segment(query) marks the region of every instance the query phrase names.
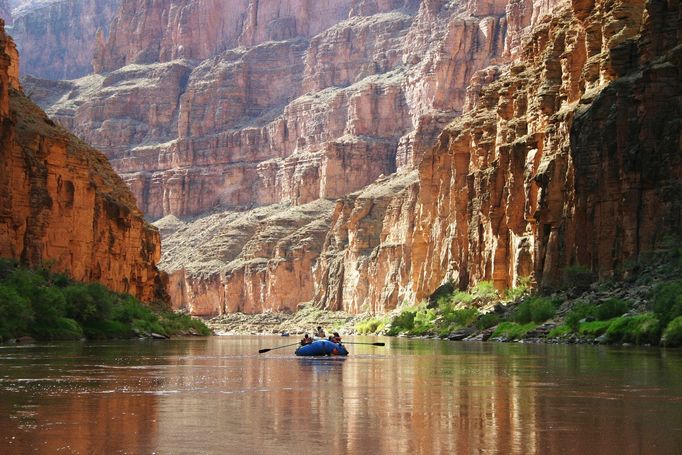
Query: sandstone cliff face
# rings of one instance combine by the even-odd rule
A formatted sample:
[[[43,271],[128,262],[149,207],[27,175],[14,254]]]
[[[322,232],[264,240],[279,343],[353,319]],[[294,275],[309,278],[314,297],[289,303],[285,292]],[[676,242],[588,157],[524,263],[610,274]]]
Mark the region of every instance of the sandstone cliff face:
[[[647,3],[573,1],[536,26],[511,65],[500,70],[486,70],[477,75],[468,103],[472,108],[444,131],[435,147],[427,152],[419,167],[418,197],[413,209],[414,218],[401,219],[403,208],[414,189],[407,187],[389,202],[390,211],[377,215],[358,208],[356,199],[339,202],[315,276],[334,278],[335,287],[320,279],[315,300],[324,306],[357,310],[358,302],[367,302],[371,310],[382,311],[403,301],[423,298],[449,279],[462,288],[485,279],[493,280],[499,289],[513,286],[519,277],[532,275],[541,287],[557,285],[566,266],[584,265],[608,277],[626,262],[655,247],[666,235],[682,233],[682,202],[679,197],[682,172],[680,115],[682,106],[681,73],[682,13],[677,2],[653,2]],[[352,239],[353,226],[372,223],[383,237],[369,238],[364,253],[359,255]],[[387,277],[369,275],[387,269],[382,257],[396,249],[409,261],[391,260],[394,271]],[[359,274],[367,285],[352,287]],[[403,231],[396,238],[382,233]]]
[[[401,302],[422,298],[450,279],[462,287],[490,278],[501,288],[512,286],[520,276],[533,275],[541,286],[556,283],[566,265],[581,264],[607,275],[622,262],[653,246],[665,232],[679,232],[679,168],[678,87],[673,80],[680,70],[674,49],[681,39],[677,2],[525,0],[369,0],[157,1],[123,0],[108,39],[98,41],[95,61],[98,74],[67,82],[23,81],[53,117],[104,150],[151,218],[172,217],[158,221],[170,246],[164,254],[164,267],[172,273],[174,304],[204,315],[240,310],[295,309],[297,303],[313,300],[320,306],[355,311],[386,311]],[[661,213],[666,229],[658,229],[646,218]],[[653,156],[668,164],[657,171]],[[614,107],[627,106],[628,119]],[[449,123],[434,149],[434,140]]]
[[[160,257],[159,232],[144,221],[132,195],[101,153],[87,146],[48,119],[43,112],[22,94],[18,81],[18,56],[13,41],[0,31],[0,116],[2,124],[0,151],[0,257],[14,258],[29,266],[51,263],[56,271],[63,271],[79,281],[97,281],[117,292],[127,292],[145,300],[151,300],[164,295],[163,284],[156,265]]]
[[[78,78],[92,72],[92,60],[97,39],[103,39],[107,32],[109,24],[118,8],[120,0],[55,0],[51,1],[29,0],[17,4],[12,10],[3,15],[0,4],[0,17],[12,17],[13,23],[10,32],[14,39],[22,56],[22,73],[53,80]]]

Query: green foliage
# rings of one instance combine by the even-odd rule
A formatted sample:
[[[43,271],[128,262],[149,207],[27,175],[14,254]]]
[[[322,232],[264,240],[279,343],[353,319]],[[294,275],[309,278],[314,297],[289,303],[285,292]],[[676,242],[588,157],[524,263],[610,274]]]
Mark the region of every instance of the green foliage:
[[[608,320],[617,317],[621,316],[629,311],[630,306],[627,302],[617,298],[612,298],[596,306],[595,314],[596,320]]]
[[[433,327],[433,323],[437,316],[435,309],[425,308],[420,308],[415,315],[413,328],[411,332],[412,335],[423,335],[432,331]]]
[[[613,321],[609,320],[610,321],[596,321],[584,322],[579,325],[577,332],[583,335],[595,338],[607,332]]]
[[[646,313],[635,316],[618,318],[612,321],[606,332],[609,342],[618,343],[651,344],[658,344],[661,333],[661,325],[659,321],[653,313]]]
[[[538,296],[530,298],[518,305],[513,314],[513,320],[524,325],[531,322],[541,323],[553,317],[556,312],[556,306],[555,302],[548,298]]]
[[[682,316],[677,317],[670,322],[666,328],[661,339],[662,343],[667,347],[678,347],[682,346]]]
[[[531,287],[531,279],[530,275],[525,277],[519,277],[518,281],[517,286],[514,287],[505,291],[505,298],[510,301],[514,301],[524,296],[530,291]]]
[[[417,308],[408,308],[403,310],[391,320],[390,328],[387,335],[393,336],[397,335],[401,333],[409,333],[414,327],[414,322],[417,311]]]
[[[98,284],[75,284],[64,289],[63,291],[66,301],[67,315],[72,318],[82,323],[101,321],[111,318],[112,307],[115,301],[119,300],[116,295],[112,293],[102,286]]]
[[[5,340],[23,335],[28,333],[28,328],[33,320],[33,312],[26,299],[18,294],[16,290],[6,285],[0,283],[0,340]]]
[[[211,332],[203,323],[188,316],[167,312],[158,313],[131,296],[116,294],[98,284],[83,284],[70,281],[65,276],[51,273],[47,267],[36,272],[20,268],[12,261],[0,260],[0,341],[27,335],[42,340],[63,340],[80,339],[84,337],[98,339],[131,337],[135,335],[135,329],[144,333],[154,332],[166,335],[187,333],[190,329],[199,334],[207,335]]]
[[[596,306],[586,303],[582,302],[577,304],[576,304],[566,316],[565,319],[565,325],[569,327],[572,331],[577,332],[580,326],[580,321],[586,318],[591,317],[596,319]]]
[[[386,318],[372,318],[361,322],[356,325],[356,331],[360,334],[367,335],[380,333],[385,327],[387,323]]]
[[[210,329],[201,321],[193,318],[185,314],[166,311],[161,313],[160,317],[160,321],[166,333],[170,335],[181,333],[185,333],[191,330],[200,335],[206,336],[211,335]]]
[[[473,325],[479,314],[478,310],[474,308],[455,309],[455,304],[448,302],[444,303],[441,303],[438,307],[439,312],[442,319],[445,324],[452,325],[459,327],[465,327]]]
[[[82,328],[76,320],[60,317],[51,325],[34,326],[34,331],[41,339],[50,340],[80,340],[85,336]]]
[[[582,292],[587,291],[592,283],[596,281],[596,276],[588,267],[578,265],[567,267],[564,271],[564,286],[569,289],[574,289],[578,292]]]
[[[653,306],[653,310],[663,326],[665,326],[678,317],[682,315],[682,279],[677,281],[669,282],[658,286],[654,293]]]
[[[529,332],[538,326],[534,323],[519,324],[512,322],[501,322],[498,326],[492,335],[493,338],[503,338],[511,340],[519,339],[526,335]]]
[[[574,331],[571,327],[565,324],[556,327],[551,330],[548,334],[548,338],[560,338],[568,335]]]
[[[492,327],[496,325],[500,322],[500,316],[494,313],[486,313],[488,314],[483,314],[476,320],[475,325],[478,330],[484,330]]]
[[[489,301],[493,301],[499,298],[499,296],[496,290],[492,281],[481,281],[472,289],[471,294],[476,300]]]

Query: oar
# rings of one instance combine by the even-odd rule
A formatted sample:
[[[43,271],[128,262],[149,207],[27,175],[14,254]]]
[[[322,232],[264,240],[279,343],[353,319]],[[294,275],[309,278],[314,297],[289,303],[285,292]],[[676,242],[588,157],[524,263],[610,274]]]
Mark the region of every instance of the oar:
[[[385,343],[383,342],[365,343],[367,342],[344,342],[341,344],[349,344],[364,345],[381,346],[385,346]]]
[[[269,351],[283,348],[288,347],[299,345],[301,343],[293,343],[295,344],[291,344],[277,347],[273,348],[261,349],[257,352],[260,353],[258,354],[267,352]]]

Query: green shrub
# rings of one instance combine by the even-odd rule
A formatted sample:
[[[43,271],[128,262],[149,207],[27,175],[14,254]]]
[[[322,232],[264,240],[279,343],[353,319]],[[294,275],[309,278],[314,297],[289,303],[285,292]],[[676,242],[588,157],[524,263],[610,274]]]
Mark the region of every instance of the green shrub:
[[[404,309],[396,316],[391,320],[391,326],[388,335],[393,336],[398,335],[398,334],[411,331],[414,327],[414,321],[417,311],[416,309],[413,308],[409,309]]]
[[[383,318],[372,318],[361,322],[356,325],[356,331],[360,334],[374,334],[378,333],[382,331],[386,325],[386,320]]]
[[[76,320],[60,317],[52,325],[37,325],[33,327],[34,332],[40,339],[49,340],[79,340],[83,338],[84,334],[83,330]]]
[[[437,317],[435,309],[423,308],[418,310],[415,316],[413,329],[411,330],[411,334],[416,335],[422,335],[431,332],[434,328],[434,321]]]
[[[30,325],[34,317],[32,308],[27,299],[19,295],[15,289],[0,283],[0,340],[5,340],[27,334]]]
[[[653,310],[663,326],[665,326],[674,319],[682,315],[682,280],[675,281],[663,284],[657,287],[654,293],[653,304]]]
[[[492,313],[481,314],[476,321],[475,325],[478,330],[484,330],[492,327],[496,325],[500,322],[500,316],[496,314],[491,312]]]
[[[574,330],[570,327],[568,325],[564,324],[556,327],[551,330],[548,334],[548,338],[560,338],[565,336],[573,332]]]
[[[91,320],[83,325],[83,329],[85,336],[89,339],[120,339],[131,338],[134,334],[130,327],[120,322],[112,320]]]
[[[441,310],[441,314],[443,319],[446,323],[451,324],[457,327],[468,327],[474,325],[474,324],[478,318],[479,314],[478,310],[474,308],[467,308],[465,309],[447,311]]]
[[[82,323],[93,321],[103,321],[111,318],[113,303],[117,300],[117,296],[100,284],[92,283],[90,284],[74,284],[64,289],[64,295],[66,300],[67,316]]]
[[[485,301],[491,301],[498,300],[499,296],[496,290],[492,281],[481,281],[471,290],[471,294],[474,299]]]
[[[625,301],[616,298],[612,298],[596,306],[596,308],[594,316],[599,320],[608,320],[617,317],[621,316],[629,311],[630,305]]]
[[[510,301],[514,301],[524,296],[530,291],[531,287],[531,279],[530,275],[525,277],[519,277],[518,279],[517,286],[514,287],[505,291],[505,298]]]
[[[682,316],[674,319],[670,322],[664,332],[661,340],[663,344],[667,347],[678,347],[682,346]]]
[[[504,338],[512,340],[518,339],[523,337],[529,332],[537,327],[536,323],[519,324],[512,322],[503,322],[498,325],[492,336],[494,338]]]
[[[595,338],[602,335],[606,333],[613,321],[608,321],[593,321],[581,323],[577,331],[582,335],[583,335]]]
[[[587,267],[578,265],[567,267],[564,271],[564,286],[569,289],[574,289],[578,292],[583,292],[588,290],[590,286],[596,279],[596,275]]]
[[[622,317],[613,320],[606,332],[609,342],[619,343],[650,344],[658,344],[661,333],[661,324],[654,314],[650,313],[645,313],[640,315],[629,317]]]
[[[541,323],[553,317],[556,312],[556,305],[551,299],[544,297],[532,297],[518,305],[513,314],[513,320],[524,325],[531,322]]]
[[[200,334],[209,335],[210,331],[202,322],[185,315],[168,312],[156,312],[133,297],[116,294],[98,284],[84,284],[71,282],[66,276],[51,273],[49,267],[36,271],[19,268],[13,261],[0,260],[0,340],[29,335],[41,340],[79,339],[83,337],[100,339],[113,338],[125,338],[134,336],[134,328],[146,332],[155,332],[166,335],[186,333],[191,329]]]
[[[580,321],[588,317],[592,317],[596,319],[596,308],[594,305],[583,302],[579,302],[581,303],[576,304],[566,316],[565,319],[565,323],[572,331],[577,332],[580,326]]]
[[[210,329],[201,321],[185,314],[166,311],[160,314],[160,322],[166,334],[171,335],[187,333],[190,329],[194,330],[197,334],[205,336],[211,335]]]

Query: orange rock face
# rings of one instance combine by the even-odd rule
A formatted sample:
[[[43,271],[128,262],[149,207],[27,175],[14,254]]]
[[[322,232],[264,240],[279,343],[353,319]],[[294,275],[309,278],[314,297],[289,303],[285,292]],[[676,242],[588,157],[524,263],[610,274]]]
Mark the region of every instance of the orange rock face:
[[[23,95],[18,83],[18,56],[13,41],[0,31],[0,119],[2,126],[0,153],[0,257],[14,258],[29,266],[51,264],[54,270],[66,272],[78,281],[97,281],[117,292],[127,292],[145,300],[163,297],[165,293],[161,276],[156,266],[160,256],[159,232],[144,221],[132,195],[101,153],[87,146],[48,119],[42,111]]]
[[[59,83],[28,79],[24,82],[52,117],[104,150],[151,218],[159,218],[166,244],[162,266],[172,274],[171,292],[175,305],[203,315],[234,311],[295,310],[298,303],[312,301],[322,307],[360,312],[389,310],[402,302],[423,298],[449,280],[463,287],[490,279],[501,289],[515,285],[519,277],[532,275],[541,287],[555,285],[568,265],[583,265],[606,276],[671,233],[680,233],[679,78],[680,15],[678,2],[607,0],[319,0],[190,0],[156,1],[124,0],[108,38],[100,37],[95,57],[96,75]]]
[[[408,186],[383,205],[392,209],[373,211],[363,207],[374,201],[339,201],[316,275],[320,284],[316,298],[320,305],[357,311],[360,301],[375,312],[395,307],[400,301],[424,298],[450,279],[463,288],[482,280],[493,280],[500,290],[513,286],[520,276],[533,276],[540,286],[557,286],[566,267],[580,264],[608,277],[644,251],[649,251],[671,234],[678,237],[682,231],[682,207],[679,196],[682,161],[680,157],[682,100],[681,72],[682,14],[678,4],[613,2],[575,2],[563,6],[535,27],[511,65],[477,74],[467,103],[472,107],[443,132],[436,147],[428,151],[419,165],[418,189]],[[367,224],[382,236],[361,235],[360,249],[356,240]]]

